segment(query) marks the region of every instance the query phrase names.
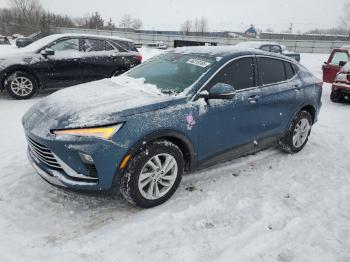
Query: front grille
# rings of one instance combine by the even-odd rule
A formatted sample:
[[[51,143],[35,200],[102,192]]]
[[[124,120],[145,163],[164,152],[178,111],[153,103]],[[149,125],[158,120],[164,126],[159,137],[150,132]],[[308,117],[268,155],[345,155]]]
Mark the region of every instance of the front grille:
[[[27,137],[29,147],[32,154],[41,162],[47,166],[54,169],[61,170],[62,170],[62,168],[51,151],[46,147],[33,140],[29,137]]]

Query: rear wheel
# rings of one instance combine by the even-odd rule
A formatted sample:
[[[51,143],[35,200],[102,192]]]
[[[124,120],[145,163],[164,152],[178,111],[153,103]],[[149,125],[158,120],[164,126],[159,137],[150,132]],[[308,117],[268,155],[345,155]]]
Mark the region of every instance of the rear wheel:
[[[181,180],[184,169],[184,161],[182,152],[176,145],[166,140],[152,142],[147,148],[146,148],[133,157],[129,164],[125,174],[121,179],[120,185],[122,194],[130,203],[143,208],[150,208],[161,204],[167,201],[175,192]]]
[[[17,71],[9,75],[5,80],[5,86],[9,94],[13,97],[17,99],[28,99],[32,97],[37,91],[37,83],[34,77],[24,72],[18,71]]]
[[[281,149],[287,153],[297,153],[301,151],[305,146],[311,133],[312,123],[312,118],[310,114],[306,111],[300,111],[294,118],[289,129],[288,130],[284,138],[280,142]]]
[[[332,91],[330,97],[331,101],[335,103],[337,103],[341,102],[342,98],[340,94],[338,92]]]

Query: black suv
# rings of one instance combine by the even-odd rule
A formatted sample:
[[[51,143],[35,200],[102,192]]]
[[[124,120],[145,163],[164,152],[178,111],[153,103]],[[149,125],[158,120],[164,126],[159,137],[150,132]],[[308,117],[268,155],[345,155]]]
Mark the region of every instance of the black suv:
[[[27,37],[22,37],[17,39],[16,42],[16,46],[20,48],[24,47],[36,41],[49,35],[50,35],[50,33],[42,32],[37,32]]]
[[[36,93],[38,89],[51,88],[60,88],[110,77],[120,74],[141,63],[143,58],[138,52],[131,40],[115,37],[99,36],[79,34],[61,34],[59,35],[52,35],[41,39],[23,48],[14,51],[4,57],[0,57],[0,90],[6,89],[15,99],[27,99],[31,97]]]

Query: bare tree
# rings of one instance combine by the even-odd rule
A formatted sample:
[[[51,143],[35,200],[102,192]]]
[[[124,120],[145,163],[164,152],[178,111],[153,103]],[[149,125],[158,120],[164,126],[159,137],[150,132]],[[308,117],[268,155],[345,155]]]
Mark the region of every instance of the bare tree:
[[[37,22],[38,18],[40,18],[40,17],[44,11],[44,10],[39,0],[9,0],[9,3],[11,7],[15,10],[19,12],[20,16],[22,17],[24,21],[32,24],[33,22]]]
[[[138,30],[142,28],[143,24],[142,20],[138,18],[136,18],[132,20],[132,25],[131,25],[133,29]]]
[[[185,34],[187,34],[192,31],[192,21],[190,20],[186,20],[181,26],[181,31]]]
[[[120,22],[120,27],[125,28],[123,29],[127,29],[131,28],[133,20],[132,22],[132,18],[131,15],[127,14],[124,14]]]
[[[193,23],[193,26],[194,32],[198,33],[199,31],[200,33],[200,20],[197,18],[196,17]]]
[[[208,23],[209,25],[208,20],[208,19],[204,17],[203,17],[199,19],[199,29],[198,33],[199,31],[202,35],[208,31],[208,26],[209,28]]]
[[[343,14],[340,18],[340,20],[342,27],[346,27],[346,28],[350,33],[350,0],[347,0],[345,4],[344,5],[343,10]]]

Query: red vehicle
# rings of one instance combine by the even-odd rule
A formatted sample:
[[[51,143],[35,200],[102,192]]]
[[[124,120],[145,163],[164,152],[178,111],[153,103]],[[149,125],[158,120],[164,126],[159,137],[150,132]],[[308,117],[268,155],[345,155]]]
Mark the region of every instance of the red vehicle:
[[[349,62],[344,66],[342,67],[340,71],[336,76],[332,86],[331,99],[334,102],[341,102],[350,101],[350,62]]]
[[[329,58],[327,62],[325,62],[322,69],[323,69],[323,81],[329,83],[333,83],[337,75],[345,64],[350,61],[350,46],[349,48],[345,47],[337,49],[333,49]]]

